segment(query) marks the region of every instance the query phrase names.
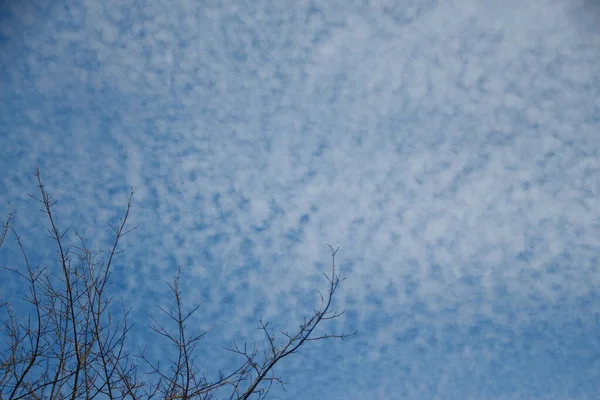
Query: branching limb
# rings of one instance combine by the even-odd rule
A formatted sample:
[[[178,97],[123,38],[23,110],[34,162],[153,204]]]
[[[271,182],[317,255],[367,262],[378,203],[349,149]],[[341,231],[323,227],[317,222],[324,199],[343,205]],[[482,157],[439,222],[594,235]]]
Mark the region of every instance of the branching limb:
[[[134,378],[135,365],[128,364],[128,357],[123,346],[130,327],[127,323],[127,312],[123,317],[123,322],[114,321],[108,309],[111,299],[104,296],[104,290],[109,280],[111,264],[121,238],[130,231],[125,229],[131,205],[133,190],[131,192],[126,213],[119,226],[114,230],[115,238],[107,264],[97,262],[79,235],[81,246],[66,246],[63,241],[68,230],[60,231],[53,213],[53,207],[56,203],[46,191],[38,167],[36,173],[40,197],[30,196],[40,202],[50,224],[48,231],[56,244],[60,273],[56,275],[46,268],[35,268],[30,265],[24,246],[19,235],[8,223],[12,218],[12,211],[0,237],[3,242],[7,230],[12,230],[24,260],[26,273],[7,268],[28,282],[29,293],[24,299],[32,308],[33,313],[25,321],[16,317],[9,306],[6,319],[0,316],[0,321],[9,338],[0,362],[0,398],[19,399],[23,398],[64,399],[86,398],[91,400],[101,394],[114,398],[119,398],[119,393],[132,396],[140,385]],[[75,266],[72,261],[73,253],[78,256],[81,265]]]
[[[328,245],[331,249],[332,263],[332,270],[331,275],[324,274],[329,284],[327,296],[323,296],[320,291],[321,307],[315,311],[313,315],[301,325],[296,333],[291,334],[281,331],[288,341],[281,346],[276,345],[277,337],[268,331],[268,324],[261,321],[259,327],[264,333],[269,343],[270,349],[264,353],[264,358],[260,363],[256,363],[256,351],[248,352],[245,345],[243,349],[236,346],[229,350],[246,358],[246,365],[251,366],[251,370],[247,368],[242,369],[245,374],[240,380],[252,379],[249,387],[241,394],[237,395],[236,399],[247,399],[254,394],[258,393],[260,398],[266,394],[275,380],[283,386],[284,382],[273,374],[271,377],[267,377],[276,364],[289,355],[294,353],[307,342],[335,338],[344,339],[357,333],[328,334],[317,336],[311,336],[316,328],[321,322],[338,318],[344,313],[330,310],[333,298],[339,284],[345,280],[336,271],[335,256],[339,248],[334,250],[332,246]],[[259,385],[265,381],[269,382],[268,387],[259,389]],[[254,371],[254,377],[250,378],[250,371]],[[233,389],[237,392],[237,384]]]
[[[173,297],[174,307],[158,307],[174,329],[169,329],[153,318],[152,330],[169,343],[174,350],[173,357],[154,363],[141,352],[139,356],[149,367],[154,379],[148,382],[138,378],[138,366],[130,360],[125,343],[132,326],[127,322],[131,310],[122,305],[122,318],[114,318],[111,312],[112,299],[107,293],[115,256],[123,251],[118,249],[121,239],[137,227],[127,228],[134,192],[132,187],[124,215],[118,224],[108,224],[114,235],[105,264],[102,250],[92,253],[81,235],[76,232],[77,245],[66,245],[65,238],[70,229],[61,230],[52,209],[56,203],[44,187],[39,168],[35,168],[40,198],[30,196],[40,202],[49,226],[48,232],[56,248],[58,264],[55,268],[32,266],[21,238],[11,224],[15,214],[11,207],[0,234],[0,249],[10,231],[14,236],[24,262],[24,268],[3,268],[16,274],[26,282],[28,290],[23,300],[29,309],[28,315],[18,316],[10,301],[0,300],[0,326],[2,343],[0,349],[0,400],[35,399],[119,399],[130,398],[134,400],[167,399],[194,399],[209,400],[225,389],[230,391],[230,399],[266,398],[274,384],[279,383],[285,391],[285,382],[275,374],[275,366],[286,357],[297,352],[307,342],[336,338],[343,339],[357,333],[316,334],[317,327],[344,314],[332,309],[332,300],[340,283],[344,280],[336,270],[335,257],[338,250],[331,247],[332,267],[330,274],[324,274],[328,283],[327,290],[318,292],[322,304],[304,319],[297,331],[274,334],[269,323],[261,319],[258,327],[266,337],[267,348],[261,350],[255,345],[234,342],[227,350],[241,356],[240,365],[228,374],[219,371],[217,379],[210,381],[198,369],[193,355],[206,332],[190,332],[187,325],[200,306],[186,310],[180,285],[181,267],[170,287]]]

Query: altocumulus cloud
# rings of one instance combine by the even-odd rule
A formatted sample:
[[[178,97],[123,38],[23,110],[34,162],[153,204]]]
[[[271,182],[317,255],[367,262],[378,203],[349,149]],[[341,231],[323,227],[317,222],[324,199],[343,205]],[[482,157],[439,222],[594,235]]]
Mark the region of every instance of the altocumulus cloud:
[[[140,227],[122,242],[127,249],[114,269],[115,290],[135,309],[135,344],[153,345],[145,324],[157,305],[168,301],[167,281],[184,265],[184,294],[189,304],[202,302],[198,326],[210,331],[200,357],[209,371],[233,362],[220,348],[232,338],[259,338],[256,324],[261,315],[279,327],[294,326],[313,305],[330,261],[326,243],[341,246],[338,261],[346,280],[335,305],[348,313],[330,329],[360,332],[351,341],[316,343],[277,370],[290,382],[285,393],[275,387],[271,398],[390,399],[582,399],[600,396],[600,337],[598,252],[600,245],[600,8],[593,1],[453,1],[420,0],[225,1],[72,1],[4,0],[0,5],[0,211],[10,199],[18,213],[15,223],[37,263],[54,258],[39,224],[44,218],[27,194],[36,190],[32,171],[38,163],[49,192],[59,201],[55,211],[62,227],[75,226],[95,247],[106,246],[110,237],[105,222],[115,222],[126,205],[129,184],[136,188],[131,223]],[[3,272],[0,293],[7,297],[19,289],[15,280]],[[0,254],[3,267],[18,253],[12,242]]]

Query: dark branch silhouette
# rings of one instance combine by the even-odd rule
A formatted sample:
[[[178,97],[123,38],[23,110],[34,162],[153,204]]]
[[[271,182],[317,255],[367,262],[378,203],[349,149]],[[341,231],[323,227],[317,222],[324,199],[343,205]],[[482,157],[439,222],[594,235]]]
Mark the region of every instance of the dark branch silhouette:
[[[344,339],[355,334],[314,334],[316,327],[344,315],[332,309],[332,300],[340,283],[345,280],[336,270],[335,257],[338,250],[331,247],[331,274],[324,274],[328,285],[326,294],[319,292],[321,303],[294,333],[280,330],[281,338],[274,334],[268,322],[260,320],[259,329],[263,331],[269,346],[261,351],[254,345],[233,343],[227,350],[241,357],[239,366],[226,374],[219,371],[219,377],[210,382],[195,363],[194,353],[206,332],[191,334],[186,324],[199,309],[199,305],[186,312],[180,286],[181,266],[170,288],[173,296],[173,308],[159,308],[172,328],[162,325],[152,316],[151,329],[175,350],[166,360],[154,361],[142,352],[133,356],[126,351],[125,345],[131,326],[127,321],[132,310],[123,305],[120,318],[111,313],[113,300],[105,293],[110,282],[111,270],[121,239],[137,228],[126,229],[131,210],[134,191],[132,187],[126,210],[118,225],[109,225],[114,235],[106,263],[102,259],[103,250],[92,252],[81,235],[74,232],[78,245],[65,246],[64,239],[70,229],[61,231],[52,211],[55,202],[44,187],[39,170],[35,168],[40,197],[29,195],[40,203],[49,225],[48,232],[56,245],[58,266],[57,272],[45,267],[31,266],[24,244],[13,225],[15,213],[11,206],[0,236],[0,250],[11,232],[23,258],[24,267],[4,267],[23,279],[29,288],[23,304],[17,308],[8,300],[0,298],[0,321],[3,339],[0,349],[0,399],[121,399],[209,399],[225,391],[230,399],[265,398],[274,383],[285,384],[282,378],[276,375],[275,366],[284,358],[299,351],[302,346],[312,341],[331,339]],[[137,359],[149,369],[152,381],[141,380]]]

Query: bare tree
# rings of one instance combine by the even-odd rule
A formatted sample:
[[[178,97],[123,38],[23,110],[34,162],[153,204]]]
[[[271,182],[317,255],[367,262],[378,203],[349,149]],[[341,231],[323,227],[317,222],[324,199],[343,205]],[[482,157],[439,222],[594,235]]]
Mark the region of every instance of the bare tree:
[[[10,230],[23,257],[24,268],[6,268],[24,279],[28,287],[23,306],[16,308],[10,301],[0,300],[0,322],[5,340],[0,347],[0,399],[74,399],[78,398],[187,399],[209,399],[226,392],[229,399],[265,398],[274,383],[284,384],[282,378],[276,375],[274,367],[284,358],[296,352],[308,342],[336,338],[343,339],[356,333],[315,335],[316,327],[343,314],[332,309],[332,300],[339,285],[344,279],[336,272],[335,257],[338,249],[331,247],[332,269],[330,274],[324,274],[329,285],[324,295],[320,291],[321,305],[293,332],[280,331],[279,339],[262,319],[259,326],[269,345],[263,350],[234,342],[227,350],[241,357],[240,366],[227,373],[221,373],[215,380],[208,380],[195,363],[194,352],[206,332],[190,335],[186,324],[199,305],[186,312],[180,287],[181,267],[170,287],[173,297],[173,308],[160,308],[170,323],[171,329],[153,318],[151,329],[170,344],[176,355],[162,363],[151,359],[142,351],[133,355],[129,354],[125,345],[131,326],[128,321],[131,310],[122,305],[122,314],[115,318],[113,300],[106,292],[110,284],[111,266],[119,253],[118,246],[121,239],[136,228],[126,228],[134,193],[132,188],[127,206],[118,226],[109,225],[115,235],[105,263],[102,257],[103,251],[94,252],[89,249],[83,237],[75,232],[78,245],[65,246],[64,239],[69,230],[60,231],[52,211],[55,202],[44,187],[39,170],[35,168],[40,197],[31,196],[40,203],[49,223],[48,231],[57,248],[58,273],[45,267],[31,266],[22,239],[11,224],[15,214],[11,207],[0,237],[0,249]],[[145,382],[136,361],[149,369],[153,379]]]

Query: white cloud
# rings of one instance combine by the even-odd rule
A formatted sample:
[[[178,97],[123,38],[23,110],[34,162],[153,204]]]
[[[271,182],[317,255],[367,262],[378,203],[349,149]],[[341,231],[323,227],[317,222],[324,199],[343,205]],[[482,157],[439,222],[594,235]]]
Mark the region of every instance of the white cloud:
[[[136,188],[131,223],[141,225],[125,242],[128,249],[115,271],[121,289],[143,317],[166,292],[165,284],[179,265],[185,265],[191,302],[201,298],[204,312],[219,341],[251,330],[260,315],[293,326],[288,317],[310,309],[316,279],[330,267],[326,244],[340,245],[339,266],[349,269],[337,303],[351,315],[336,328],[359,328],[361,337],[320,349],[336,355],[335,363],[310,352],[282,369],[295,377],[289,398],[304,398],[300,391],[312,389],[313,397],[350,398],[362,392],[389,399],[402,392],[406,398],[542,398],[554,390],[555,398],[584,398],[595,393],[589,383],[599,375],[590,363],[586,369],[565,366],[585,362],[580,346],[597,356],[592,326],[573,324],[573,314],[592,319],[597,285],[595,250],[599,243],[597,97],[600,31],[579,19],[592,6],[563,2],[411,2],[406,6],[389,1],[355,2],[225,2],[221,6],[189,1],[106,4],[91,0],[80,4],[54,5],[46,10],[19,3],[2,29],[0,68],[6,72],[0,95],[6,111],[0,113],[0,191],[19,208],[18,227],[36,243],[35,226],[43,217],[24,194],[36,190],[30,175],[37,162],[57,205],[61,223],[81,228],[95,244],[106,243],[109,234],[101,225],[125,207],[128,184]],[[310,384],[318,367],[326,380],[344,379],[344,384]],[[563,339],[570,334],[583,344]]]

